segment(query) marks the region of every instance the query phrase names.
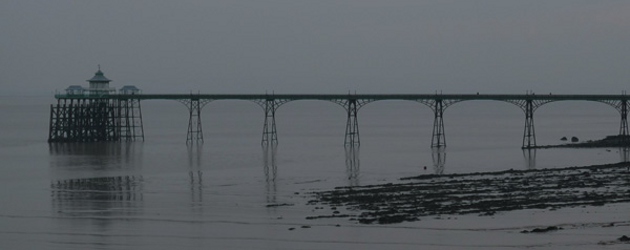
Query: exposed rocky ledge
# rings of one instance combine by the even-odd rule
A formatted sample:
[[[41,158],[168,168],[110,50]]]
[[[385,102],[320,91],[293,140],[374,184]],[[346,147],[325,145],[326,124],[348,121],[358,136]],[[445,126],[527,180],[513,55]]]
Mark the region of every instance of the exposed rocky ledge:
[[[608,147],[613,148],[626,147],[630,147],[630,136],[615,135],[613,136],[608,136],[604,139],[592,141],[593,140],[586,141],[584,142],[570,143],[555,145],[549,145],[530,147],[533,148],[537,148],[541,149],[550,148],[606,148]],[[578,139],[574,136],[571,141],[577,141],[574,138]],[[566,137],[561,138],[566,140]]]
[[[553,210],[564,207],[587,206],[599,206],[610,203],[630,202],[630,162],[613,164],[563,168],[559,169],[519,170],[462,174],[432,175],[424,175],[400,179],[403,183],[378,185],[339,187],[333,190],[313,193],[315,199],[309,202],[310,205],[316,205],[321,209],[314,210],[315,215],[307,217],[307,219],[346,218],[367,224],[375,223],[384,224],[398,223],[408,221],[416,221],[426,216],[477,214],[481,216],[491,216],[498,212],[526,209],[548,209]],[[323,207],[328,205],[329,209]]]

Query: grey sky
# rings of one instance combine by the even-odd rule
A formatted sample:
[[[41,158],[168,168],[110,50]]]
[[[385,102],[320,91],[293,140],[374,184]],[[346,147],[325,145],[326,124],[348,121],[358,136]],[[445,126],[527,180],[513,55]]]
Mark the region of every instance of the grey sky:
[[[186,93],[190,92],[217,93],[344,93],[431,93],[441,89],[445,93],[523,93],[527,90],[543,93],[620,93],[630,87],[630,1],[552,0],[538,1],[454,1],[314,0],[136,1],[27,1],[1,0],[0,5],[0,94],[48,94],[75,84],[86,84],[100,65],[113,86],[136,85],[146,93]]]

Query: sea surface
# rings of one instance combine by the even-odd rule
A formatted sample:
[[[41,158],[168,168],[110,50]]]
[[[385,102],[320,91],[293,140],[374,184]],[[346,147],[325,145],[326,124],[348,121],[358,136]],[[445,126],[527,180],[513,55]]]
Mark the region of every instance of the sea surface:
[[[420,103],[400,101],[378,101],[362,107],[358,113],[361,147],[346,150],[343,144],[346,121],[345,109],[333,103],[322,101],[299,101],[286,103],[277,110],[276,117],[279,144],[274,147],[261,147],[264,112],[256,103],[245,101],[214,101],[205,106],[202,113],[204,143],[185,144],[189,113],[185,106],[175,101],[142,101],[145,140],[136,142],[47,144],[51,104],[56,102],[53,97],[41,97],[0,97],[0,201],[0,249],[489,249],[592,249],[602,247],[598,242],[613,240],[628,232],[630,222],[629,204],[568,208],[556,211],[530,210],[507,212],[488,217],[450,215],[391,225],[362,225],[344,218],[311,220],[305,218],[318,213],[316,207],[307,204],[314,191],[331,190],[338,186],[381,184],[399,182],[399,178],[418,175],[568,167],[628,161],[627,151],[616,149],[567,149],[521,150],[525,117],[521,109],[509,103],[490,101],[472,101],[455,104],[447,109],[444,116],[447,147],[439,152],[430,148],[433,124],[433,112]],[[620,114],[613,108],[597,102],[558,102],[541,106],[534,115],[538,145],[560,144],[560,138],[576,136],[582,140],[594,140],[619,133]],[[542,235],[520,234],[520,230],[564,224],[567,230]],[[627,244],[611,244],[606,249],[627,249]]]

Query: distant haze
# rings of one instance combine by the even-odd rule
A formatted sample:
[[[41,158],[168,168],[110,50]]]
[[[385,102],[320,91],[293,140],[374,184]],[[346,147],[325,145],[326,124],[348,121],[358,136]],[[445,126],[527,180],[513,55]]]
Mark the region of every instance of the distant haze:
[[[528,89],[538,93],[603,93],[618,94],[630,87],[630,1],[618,0],[471,1],[371,0],[292,0],[156,1],[29,1],[1,0],[0,5],[0,95],[49,94],[72,85],[87,85],[86,80],[92,77],[99,64],[113,86],[136,85],[146,93],[265,93],[355,93],[474,93],[525,93]]]

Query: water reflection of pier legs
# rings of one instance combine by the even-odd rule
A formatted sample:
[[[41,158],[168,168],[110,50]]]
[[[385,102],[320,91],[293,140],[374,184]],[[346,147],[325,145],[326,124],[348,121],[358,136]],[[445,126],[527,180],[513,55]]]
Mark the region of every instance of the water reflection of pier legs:
[[[525,162],[526,169],[530,170],[532,169],[536,169],[536,149],[530,149],[523,149],[523,154]]]
[[[199,203],[203,202],[203,186],[202,177],[203,173],[200,169],[195,172],[191,170],[190,172],[189,170],[190,183],[191,199],[193,203]]]
[[[72,201],[84,201],[88,200],[93,201],[111,200],[130,201],[142,200],[141,184],[143,180],[142,176],[117,176],[105,177],[83,178],[60,180],[51,183],[52,195],[54,200],[63,202]]]
[[[276,203],[277,184],[276,186],[277,170],[276,160],[277,150],[277,145],[272,143],[273,144],[263,144],[262,148],[263,148],[263,168],[265,176],[267,196],[267,203]]]
[[[69,173],[71,174],[73,170],[80,169],[87,171],[91,171],[96,170],[100,171],[105,170],[124,170],[133,171],[133,169],[138,169],[142,167],[143,143],[137,142],[100,142],[98,143],[49,143],[49,154],[51,158],[50,164],[55,176],[66,178]]]
[[[360,165],[359,152],[359,146],[350,146],[345,148],[345,154],[346,170],[350,186],[358,186],[359,184]]]
[[[188,164],[189,170],[190,184],[191,198],[192,204],[200,204],[203,200],[203,186],[202,177],[203,173],[201,169],[203,144],[187,144],[188,154]]]
[[[630,160],[630,148],[626,147],[622,147],[624,148],[619,148],[620,158],[621,162],[629,162]]]
[[[123,175],[119,176],[95,177],[58,180],[51,182],[51,195],[53,211],[58,211],[60,218],[69,215],[87,218],[107,218],[107,216],[128,216],[132,217],[142,212],[143,192],[143,177],[134,175]],[[104,229],[108,229],[113,220],[101,219],[93,219],[94,224]],[[79,220],[75,223],[81,223]]]
[[[436,148],[432,150],[432,157],[435,174],[440,175],[444,173],[444,169],[446,160],[446,153],[444,148],[443,147],[441,148]]]

